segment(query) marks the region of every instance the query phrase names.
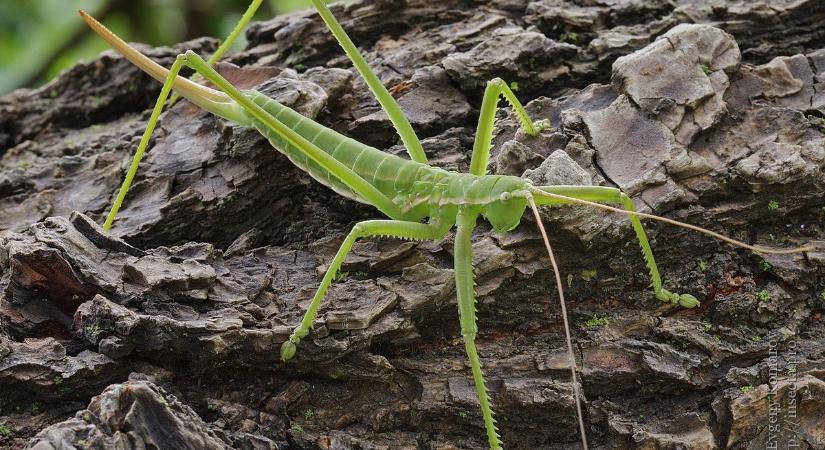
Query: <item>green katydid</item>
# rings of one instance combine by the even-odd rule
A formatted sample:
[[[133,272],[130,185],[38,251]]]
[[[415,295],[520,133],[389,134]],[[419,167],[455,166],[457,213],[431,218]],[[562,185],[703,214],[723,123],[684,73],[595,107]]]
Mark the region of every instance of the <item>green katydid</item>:
[[[661,221],[703,233],[741,247],[764,253],[789,253],[811,250],[806,247],[780,250],[748,245],[698,227],[649,214],[635,212],[632,200],[619,189],[601,186],[535,186],[528,180],[513,176],[487,175],[495,115],[501,95],[509,102],[526,135],[535,136],[550,124],[532,121],[508,85],[501,79],[490,80],[484,94],[469,173],[451,172],[428,165],[421,143],[397,103],[370,68],[323,1],[311,1],[395,126],[412,160],[406,160],[365,145],[329,129],[256,91],[239,91],[193,51],[180,55],[170,69],[165,69],[138,52],[81,10],[81,15],[88,25],[128,59],[164,85],[126,177],[104,225],[105,230],[110,228],[125,197],[167,98],[172,89],[201,108],[239,125],[256,129],[297,166],[318,181],[348,198],[373,205],[392,220],[368,220],[355,225],[332,260],[303,318],[280,349],[283,361],[294,358],[299,342],[308,335],[323,300],[346,256],[357,239],[373,236],[384,236],[414,240],[435,240],[443,238],[456,225],[454,267],[461,332],[470,364],[490,448],[502,449],[475,344],[477,332],[471,246],[471,236],[480,215],[498,232],[505,233],[517,227],[528,205],[536,218],[555,273],[564,325],[579,427],[583,447],[587,448],[575,362],[558,269],[536,206],[576,203],[627,214],[640,245],[650,274],[653,293],[657,299],[690,308],[698,306],[698,301],[693,295],[673,293],[665,289],[640,219],[645,218]],[[212,89],[177,76],[183,66],[187,66],[218,88]],[[261,1],[255,0],[242,19],[248,21]],[[227,48],[245,22],[241,22],[221,48]],[[610,203],[621,207],[609,206],[598,202]]]

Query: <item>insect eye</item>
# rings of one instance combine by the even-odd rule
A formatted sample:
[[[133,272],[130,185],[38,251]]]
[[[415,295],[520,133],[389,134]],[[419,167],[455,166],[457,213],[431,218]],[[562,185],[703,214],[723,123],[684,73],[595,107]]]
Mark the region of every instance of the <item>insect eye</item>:
[[[500,201],[505,201],[510,200],[511,196],[512,195],[508,192],[502,192],[500,196]]]

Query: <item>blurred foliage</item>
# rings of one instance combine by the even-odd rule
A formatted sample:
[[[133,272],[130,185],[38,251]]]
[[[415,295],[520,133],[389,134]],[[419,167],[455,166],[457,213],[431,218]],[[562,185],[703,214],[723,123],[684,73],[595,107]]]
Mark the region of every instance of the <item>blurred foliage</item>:
[[[171,44],[201,36],[210,36],[222,39],[227,35],[246,9],[251,0],[0,0],[0,94],[22,87],[38,87],[80,60],[90,60],[108,46],[86,28],[76,11],[82,8],[102,21],[105,25],[128,41],[141,42],[157,46]],[[309,7],[309,0],[266,0],[255,16],[255,20],[265,20],[275,15]],[[243,40],[236,45],[245,45]]]

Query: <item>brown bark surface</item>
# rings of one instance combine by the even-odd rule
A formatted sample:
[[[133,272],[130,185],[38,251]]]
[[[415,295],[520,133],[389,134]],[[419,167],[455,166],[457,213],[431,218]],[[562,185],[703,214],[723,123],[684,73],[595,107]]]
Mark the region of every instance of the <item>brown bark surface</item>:
[[[458,326],[452,268],[452,237],[424,244],[372,238],[357,244],[294,362],[280,363],[278,349],[302,314],[330,259],[353,222],[381,216],[374,208],[343,199],[302,173],[254,131],[235,127],[181,102],[166,112],[111,236],[98,227],[128,164],[160,87],[112,52],[78,65],[41,89],[16,91],[0,100],[0,447],[30,448],[485,449],[486,441]],[[534,119],[549,119],[553,126],[536,139],[522,135],[508,109],[498,113],[490,172],[528,177],[541,184],[589,184],[619,187],[632,196],[638,208],[715,230],[749,242],[782,247],[811,243],[823,249],[825,213],[825,3],[820,1],[568,0],[378,0],[335,5],[332,9],[409,117],[433,165],[466,172],[483,88],[493,76],[510,82]],[[584,393],[586,422],[593,449],[757,449],[772,445],[825,450],[825,250],[764,258],[682,229],[646,224],[668,289],[695,294],[703,305],[693,311],[659,303],[648,290],[649,277],[626,218],[581,206],[544,210],[564,279]],[[576,449],[578,440],[562,328],[551,273],[533,221],[526,215],[517,231],[500,236],[481,223],[474,238],[481,354],[504,443],[511,449]],[[405,154],[389,122],[317,16],[308,11],[254,24],[248,31],[249,46],[219,67],[238,86],[254,87],[338,131],[392,153]],[[144,51],[166,66],[185,48],[209,53],[216,41],[206,39]]]

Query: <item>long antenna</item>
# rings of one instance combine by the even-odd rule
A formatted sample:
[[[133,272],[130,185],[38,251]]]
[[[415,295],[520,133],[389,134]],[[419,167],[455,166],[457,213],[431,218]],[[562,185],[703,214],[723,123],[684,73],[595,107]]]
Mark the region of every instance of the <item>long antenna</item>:
[[[562,282],[559,270],[546,232],[543,225],[539,212],[532,195],[528,195],[527,199],[533,212],[549,256],[554,274],[560,302],[570,367],[571,373],[571,380],[573,388],[578,422],[582,443],[583,450],[588,450],[586,433],[581,405],[581,398],[576,371],[576,364],[569,324],[567,316],[566,304],[562,286]]]
[[[787,249],[778,249],[756,245],[751,245],[731,238],[718,233],[698,226],[685,223],[675,220],[651,214],[622,209],[590,201],[544,191],[540,189],[534,188],[529,191],[526,196],[528,199],[532,199],[532,195],[542,196],[562,200],[566,202],[582,204],[610,211],[653,220],[662,222],[701,233],[728,243],[735,246],[751,250],[757,253],[770,254],[792,254],[812,251],[816,249],[814,246],[803,246]]]

